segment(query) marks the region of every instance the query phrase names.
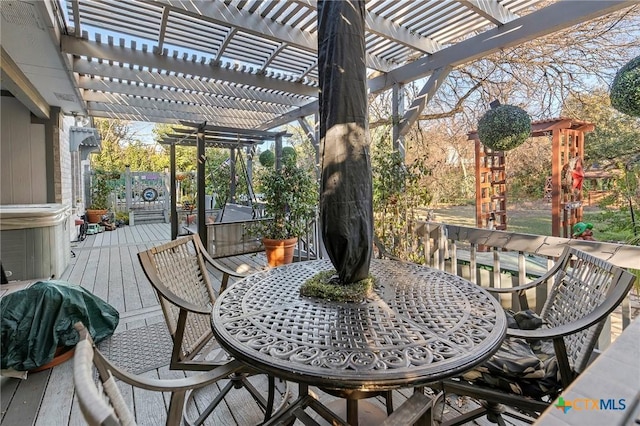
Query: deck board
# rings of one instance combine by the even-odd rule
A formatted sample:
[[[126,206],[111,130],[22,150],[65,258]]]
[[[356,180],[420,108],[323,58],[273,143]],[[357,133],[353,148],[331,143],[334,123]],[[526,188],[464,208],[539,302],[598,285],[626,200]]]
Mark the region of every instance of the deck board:
[[[50,375],[52,370],[47,370],[32,374],[26,380],[21,380],[12,395],[7,395],[3,392],[0,398],[10,397],[11,401],[3,415],[1,422],[3,426],[22,426],[32,424],[36,421]],[[18,379],[8,379],[11,380],[20,380]],[[69,376],[68,380],[72,379]]]
[[[73,375],[73,362],[66,362],[53,369],[52,369],[38,414],[35,424],[35,426],[64,425],[68,422],[73,401],[71,398],[62,398],[66,395],[73,395],[74,389],[72,381],[67,379]]]
[[[167,224],[127,226],[108,232],[88,236],[84,241],[71,243],[75,256],[60,278],[81,285],[117,308],[121,317],[117,332],[164,321],[158,300],[137,259],[137,253],[169,240],[171,227]],[[28,424],[61,426],[85,424],[73,391],[72,376],[72,362],[67,362],[47,371],[30,375],[27,381],[1,377],[2,425],[15,426]],[[210,417],[205,424],[210,425],[244,425],[259,424],[262,420],[262,413],[244,389],[233,391]],[[122,386],[123,393],[134,409],[139,425],[153,425],[164,424],[169,401],[169,396]],[[266,258],[262,252],[230,258],[217,259],[227,266],[241,272],[254,272],[266,267]],[[143,374],[150,377],[167,378],[184,377],[185,372],[169,370],[166,366]],[[473,402],[465,403],[462,408],[456,407],[454,396],[448,396],[452,403],[446,407],[445,418],[453,417],[461,410],[472,406]],[[394,391],[394,405],[398,406],[411,394],[411,390]],[[211,389],[208,394],[201,394],[196,397],[196,409],[203,409],[211,395]],[[325,404],[336,398],[317,389],[312,389]],[[291,384],[292,397],[297,396],[297,384]],[[221,276],[214,276],[212,285],[219,286]],[[377,398],[374,404],[384,407],[382,398]],[[478,425],[487,424],[482,420],[469,424]]]

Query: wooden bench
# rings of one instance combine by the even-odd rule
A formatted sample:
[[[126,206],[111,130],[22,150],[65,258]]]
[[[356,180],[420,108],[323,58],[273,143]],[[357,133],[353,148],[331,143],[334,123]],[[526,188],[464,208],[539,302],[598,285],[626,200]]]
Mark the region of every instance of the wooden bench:
[[[227,204],[223,209],[219,210],[214,223],[207,223],[207,237],[206,248],[209,254],[213,258],[217,258],[228,257],[259,252],[265,250],[260,237],[254,229],[259,222],[272,220],[268,218],[254,218],[253,207],[234,204]],[[190,234],[198,234],[197,223],[191,223],[183,226],[183,229]]]

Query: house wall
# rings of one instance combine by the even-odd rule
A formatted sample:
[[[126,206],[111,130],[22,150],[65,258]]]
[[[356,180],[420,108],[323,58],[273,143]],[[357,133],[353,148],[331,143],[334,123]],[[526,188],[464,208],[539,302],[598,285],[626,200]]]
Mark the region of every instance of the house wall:
[[[32,204],[47,203],[47,189],[45,131],[45,125],[31,123],[31,113],[15,98],[3,95],[0,99],[1,118],[0,135],[0,204]]]
[[[71,207],[71,216],[67,230],[69,241],[73,241],[77,239],[77,229],[75,225],[75,220],[81,213],[77,212],[75,200],[73,198],[73,179],[72,156],[70,149],[70,129],[75,123],[75,118],[68,116],[61,116],[61,122],[59,128],[59,143],[54,144],[54,151],[56,158],[56,163],[54,166],[56,173],[55,190],[57,202]]]
[[[0,103],[1,113],[0,130],[0,204],[43,204],[53,202],[74,208],[75,200],[73,201],[71,155],[69,149],[70,129],[75,123],[74,118],[60,115],[54,111],[49,125],[43,124],[43,120],[36,119],[17,99],[11,96],[2,96]],[[77,231],[74,225],[75,208],[71,217],[64,229],[64,233],[70,241],[76,239]],[[49,131],[50,147],[47,146],[47,131]],[[50,153],[51,158],[47,158],[47,153]]]
[[[75,122],[73,117],[62,116],[59,132],[59,143],[53,146],[57,161],[55,168],[58,171],[55,184],[56,202],[74,207],[74,202],[72,192],[72,175],[70,145],[70,128]]]

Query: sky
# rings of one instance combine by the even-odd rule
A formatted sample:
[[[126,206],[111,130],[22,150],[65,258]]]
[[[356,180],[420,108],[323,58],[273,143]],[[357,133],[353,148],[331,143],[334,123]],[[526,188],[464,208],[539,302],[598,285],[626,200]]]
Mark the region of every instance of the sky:
[[[148,122],[141,122],[134,121],[130,122],[131,131],[135,134],[134,138],[146,144],[152,144],[155,142],[154,138],[153,129],[156,123]]]

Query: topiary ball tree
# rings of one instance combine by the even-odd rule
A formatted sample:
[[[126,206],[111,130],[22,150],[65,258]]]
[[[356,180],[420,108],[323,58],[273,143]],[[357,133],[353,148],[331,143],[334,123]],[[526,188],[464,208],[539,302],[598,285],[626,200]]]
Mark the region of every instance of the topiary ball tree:
[[[261,165],[268,168],[273,166],[275,162],[275,155],[272,151],[268,150],[263,152],[262,152],[259,157],[259,161]]]
[[[294,148],[289,146],[282,148],[282,160],[285,165],[295,165],[297,161],[297,154]]]
[[[501,105],[487,111],[479,121],[478,126],[478,136],[481,142],[486,146],[496,151],[507,151],[515,148],[523,143],[530,136],[531,128],[531,119],[527,112],[520,108],[512,105]]]
[[[616,110],[634,117],[640,117],[640,55],[627,63],[617,72],[612,84],[610,95],[611,104]]]

